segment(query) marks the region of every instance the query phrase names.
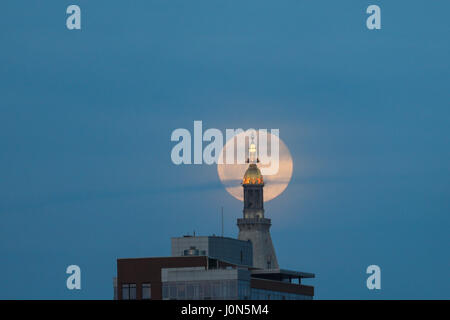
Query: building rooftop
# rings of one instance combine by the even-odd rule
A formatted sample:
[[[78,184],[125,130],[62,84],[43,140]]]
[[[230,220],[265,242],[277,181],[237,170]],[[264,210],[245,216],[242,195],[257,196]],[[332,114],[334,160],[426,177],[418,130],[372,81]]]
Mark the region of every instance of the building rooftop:
[[[294,279],[311,278],[315,278],[315,274],[311,273],[295,271],[291,270],[281,269],[265,269],[263,270],[259,269],[255,269],[257,270],[252,270],[252,276],[259,278],[269,279],[281,281],[286,280]]]

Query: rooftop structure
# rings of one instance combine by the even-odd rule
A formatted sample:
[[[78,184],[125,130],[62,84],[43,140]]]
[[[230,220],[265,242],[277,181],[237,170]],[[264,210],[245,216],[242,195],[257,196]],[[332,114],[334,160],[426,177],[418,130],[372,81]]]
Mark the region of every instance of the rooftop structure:
[[[228,262],[236,265],[249,266],[253,266],[253,250],[252,243],[248,241],[241,241],[237,239],[227,237],[211,236],[186,236],[182,237],[175,237],[171,239],[172,245],[172,256],[197,256],[202,255]]]

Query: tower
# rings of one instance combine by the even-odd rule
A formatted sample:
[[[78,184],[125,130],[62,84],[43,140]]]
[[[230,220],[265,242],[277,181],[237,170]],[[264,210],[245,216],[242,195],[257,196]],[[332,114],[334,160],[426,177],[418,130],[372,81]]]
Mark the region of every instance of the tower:
[[[243,218],[237,219],[237,224],[239,228],[238,240],[251,240],[253,247],[253,266],[262,269],[277,269],[279,268],[269,229],[271,225],[271,220],[264,217],[264,203],[263,192],[264,184],[263,177],[257,165],[259,161],[256,155],[256,146],[253,141],[253,136],[249,149],[249,157],[247,161],[249,166],[245,173],[242,183],[244,195],[244,201]]]

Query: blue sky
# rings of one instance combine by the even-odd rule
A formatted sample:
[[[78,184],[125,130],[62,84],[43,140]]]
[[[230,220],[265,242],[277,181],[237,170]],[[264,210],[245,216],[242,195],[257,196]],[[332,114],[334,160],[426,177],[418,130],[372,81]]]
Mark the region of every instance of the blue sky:
[[[317,299],[388,299],[449,298],[450,124],[450,26],[448,1],[219,1],[215,0],[177,1],[43,1],[3,0],[0,24],[0,270],[0,299],[110,299],[117,257],[161,256],[170,255],[170,237],[195,232],[206,235],[220,232],[220,207],[225,206],[225,234],[237,236],[236,218],[242,214],[242,204],[224,191],[213,166],[175,166],[170,162],[171,132],[178,127],[193,130],[193,120],[202,120],[205,128],[278,128],[295,161],[292,183],[280,197],[266,204],[266,216],[272,219],[272,236],[280,264],[285,268],[317,273],[308,283],[316,286]],[[82,267],[82,291],[67,291],[65,268],[72,263]],[[382,267],[382,289],[377,292],[367,290],[365,269],[373,263]],[[77,3],[82,9],[82,31],[66,30],[66,7]],[[382,11],[382,30],[368,31],[365,10],[369,4],[379,4]]]

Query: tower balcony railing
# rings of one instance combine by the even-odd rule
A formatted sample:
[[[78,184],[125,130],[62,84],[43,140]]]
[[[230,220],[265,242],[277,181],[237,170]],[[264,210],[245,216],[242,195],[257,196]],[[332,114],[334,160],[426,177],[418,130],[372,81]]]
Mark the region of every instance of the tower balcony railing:
[[[238,218],[237,220],[237,224],[271,224],[271,220],[272,219],[255,217],[256,218]]]

